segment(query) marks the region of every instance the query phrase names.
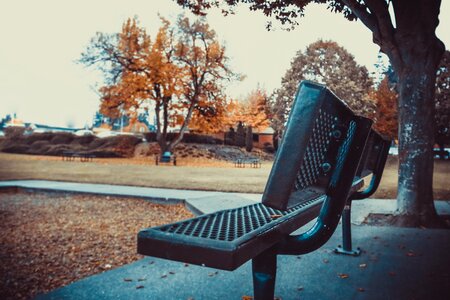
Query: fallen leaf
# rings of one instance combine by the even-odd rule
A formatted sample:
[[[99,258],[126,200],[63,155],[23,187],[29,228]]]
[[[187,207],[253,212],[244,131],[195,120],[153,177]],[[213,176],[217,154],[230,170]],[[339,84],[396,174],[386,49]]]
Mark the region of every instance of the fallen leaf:
[[[242,296],[242,300],[253,300],[253,297],[251,296]]]
[[[349,275],[344,273],[339,273],[338,276],[339,278],[344,279],[349,278]]]
[[[279,214],[276,214],[269,216],[273,219],[277,219],[282,217],[283,216]]]
[[[166,278],[167,276],[168,275],[164,274],[159,277],[161,278]]]
[[[123,280],[126,282],[131,282],[134,281],[130,278],[124,278]]]
[[[170,271],[169,270],[169,274],[174,275],[175,273],[176,272]]]
[[[145,287],[143,285],[139,285],[135,287],[137,288],[135,289],[141,289]]]
[[[208,273],[209,278],[210,277],[214,276],[218,274],[218,271],[216,271],[214,272]]]

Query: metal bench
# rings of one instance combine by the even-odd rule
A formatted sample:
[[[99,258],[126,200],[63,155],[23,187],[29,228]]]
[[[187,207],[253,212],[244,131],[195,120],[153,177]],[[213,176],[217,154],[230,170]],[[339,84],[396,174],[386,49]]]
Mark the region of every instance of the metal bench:
[[[92,162],[95,157],[95,155],[86,153],[70,151],[63,151],[62,155],[61,156],[63,161],[75,161],[76,158],[79,158],[81,162]]]
[[[246,164],[250,167],[255,168],[261,168],[261,162],[259,158],[251,158],[249,159],[239,158],[235,160],[235,167],[240,168],[245,168]]]
[[[255,299],[273,299],[275,285],[277,254],[297,255],[314,251],[323,245],[335,231],[345,206],[351,204],[351,200],[371,194],[378,184],[390,142],[381,137],[371,129],[372,121],[366,118],[357,116],[342,102],[324,86],[305,81],[301,84],[287,124],[285,134],[276,156],[263,196],[262,202],[244,207],[226,210],[175,223],[142,230],[138,234],[137,253],[178,261],[226,270],[234,270],[251,259]],[[299,235],[290,234],[313,219],[317,219],[311,229]],[[375,173],[367,190],[359,192],[364,183],[362,177]]]

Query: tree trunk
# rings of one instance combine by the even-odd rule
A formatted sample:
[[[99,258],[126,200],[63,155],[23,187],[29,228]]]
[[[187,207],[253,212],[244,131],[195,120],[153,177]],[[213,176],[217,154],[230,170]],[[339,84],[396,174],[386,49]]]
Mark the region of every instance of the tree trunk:
[[[248,125],[246,131],[246,138],[245,142],[246,150],[247,152],[251,152],[253,148],[253,139],[252,126],[250,125]]]
[[[444,44],[435,36],[435,30],[439,23],[440,0],[395,0],[391,2],[381,1],[364,1],[368,9],[364,10],[357,1],[349,0],[341,0],[354,11],[365,25],[372,31],[374,42],[379,45],[382,52],[388,55],[393,68],[398,77],[399,98],[398,102],[399,126],[399,172],[396,221],[399,225],[420,226],[435,226],[440,223],[434,206],[432,185],[433,179],[433,154],[435,114],[434,101],[436,74],[437,68],[445,49]],[[394,16],[388,12],[389,3],[393,4]],[[395,27],[391,21],[391,17],[395,17]]]
[[[397,214],[399,223],[411,226],[429,226],[436,222],[437,216],[433,200],[433,191],[432,186],[433,174],[434,114],[435,69],[427,67],[427,62],[418,57],[415,62],[400,72],[399,77],[399,105],[398,109],[399,115],[399,171],[397,205]]]

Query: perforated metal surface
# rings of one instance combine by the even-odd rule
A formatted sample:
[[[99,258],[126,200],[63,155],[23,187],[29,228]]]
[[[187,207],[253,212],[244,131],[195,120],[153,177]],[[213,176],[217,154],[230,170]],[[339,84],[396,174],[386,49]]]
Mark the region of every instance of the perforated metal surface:
[[[321,175],[323,175],[322,168],[324,163],[331,139],[332,132],[337,123],[337,118],[330,113],[322,109],[320,109],[312,130],[312,135],[306,150],[305,156],[295,182],[295,190],[302,190],[316,183]]]
[[[212,240],[229,241],[233,241],[262,227],[313,203],[324,199],[314,199],[305,202],[297,206],[286,211],[282,211],[270,208],[260,203],[227,211],[223,211],[189,220],[157,228],[153,228],[163,232],[207,239]]]

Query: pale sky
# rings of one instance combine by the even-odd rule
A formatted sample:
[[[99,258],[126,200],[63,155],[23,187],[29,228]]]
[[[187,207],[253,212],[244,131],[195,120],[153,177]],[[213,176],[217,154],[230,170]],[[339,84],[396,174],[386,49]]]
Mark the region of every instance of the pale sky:
[[[120,31],[123,23],[129,17],[137,16],[153,37],[159,27],[158,13],[173,21],[183,10],[171,0],[80,0],[76,1],[56,0],[18,0],[12,1],[0,0],[0,119],[9,113],[16,113],[19,118],[25,121],[60,126],[71,124],[81,127],[92,122],[92,118],[99,105],[99,97],[91,88],[102,81],[98,72],[75,63],[96,32],[116,33]],[[281,78],[289,67],[292,59],[298,50],[304,50],[306,46],[320,38],[334,40],[354,55],[357,62],[371,70],[377,59],[378,47],[372,43],[372,36],[361,22],[350,22],[344,19],[342,15],[329,12],[324,5],[310,5],[296,30],[288,32],[280,29],[268,32],[265,28],[267,18],[259,12],[251,12],[244,6],[238,10],[236,15],[224,17],[216,11],[210,11],[208,18],[209,25],[217,32],[220,41],[226,45],[233,70],[246,76],[246,80],[231,85],[228,89],[228,94],[233,97],[245,95],[259,85],[267,89],[269,93],[280,85]],[[450,48],[450,1],[442,1],[440,23],[437,32],[438,37]]]

